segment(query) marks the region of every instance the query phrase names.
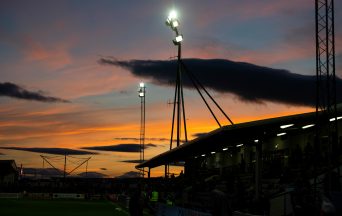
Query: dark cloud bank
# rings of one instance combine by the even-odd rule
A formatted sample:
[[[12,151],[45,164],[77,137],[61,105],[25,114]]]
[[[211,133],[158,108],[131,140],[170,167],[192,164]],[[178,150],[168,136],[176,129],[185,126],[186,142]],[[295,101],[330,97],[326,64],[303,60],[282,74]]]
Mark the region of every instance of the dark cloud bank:
[[[99,153],[89,151],[85,151],[88,150],[107,151],[118,152],[140,152],[140,144],[117,144],[119,145],[102,146],[98,146],[84,147],[80,149],[85,149],[87,150],[82,150],[63,148],[39,148],[35,147],[31,148],[17,147],[0,147],[0,149],[15,150],[33,152],[38,153],[42,153],[60,155],[92,155],[97,154]],[[145,149],[153,147],[157,147],[157,145],[153,144],[145,144]]]
[[[141,138],[129,137],[121,137],[119,138],[112,138],[115,140],[124,140],[124,141],[128,140],[135,141],[139,141],[140,139]],[[170,139],[164,138],[145,138],[145,140],[152,141],[170,141]]]
[[[60,176],[63,172],[63,170],[52,168],[30,168],[32,167],[25,168],[24,166],[23,170],[23,174],[27,176],[28,175],[38,175],[51,176],[49,177],[56,176]]]
[[[140,144],[117,144],[119,145],[102,146],[84,147],[82,149],[94,150],[103,151],[122,152],[140,152]],[[145,144],[145,149],[151,147],[155,147],[158,145],[152,144]]]
[[[140,160],[122,160],[124,161],[119,161],[121,162],[130,163],[139,164],[147,160],[142,161]]]
[[[97,154],[97,153],[81,150],[70,149],[64,148],[31,148],[13,147],[0,147],[0,149],[16,150],[23,151],[33,152],[38,153],[42,153],[60,155],[66,155],[64,154],[71,155],[86,155]]]
[[[28,167],[30,168],[23,168],[23,172],[26,177],[40,175],[48,177],[61,177],[59,176],[63,175],[63,170],[52,168],[32,168]],[[73,177],[92,178],[103,178],[107,177],[105,174],[97,172],[83,172],[76,175],[70,175]]]
[[[84,178],[104,178],[108,176],[104,174],[99,172],[81,172],[83,173],[79,173],[77,176]]]
[[[29,91],[15,84],[8,82],[4,82],[6,83],[0,83],[0,96],[5,96],[20,99],[30,100],[44,102],[52,103],[57,102],[68,103],[69,101],[62,99],[54,97],[48,96],[46,96],[40,92],[35,92]]]
[[[286,70],[269,68],[242,62],[237,62],[221,59],[183,59],[184,63],[191,72],[196,75],[203,85],[218,92],[225,93],[232,93],[238,96],[241,100],[251,102],[257,102],[270,101],[296,105],[315,106],[315,89],[316,75],[311,76],[292,73]],[[99,61],[100,64],[108,64],[125,68],[137,76],[142,77],[149,78],[157,84],[164,85],[168,85],[175,80],[175,76],[177,66],[176,61],[150,60],[138,60],[124,61],[108,58],[101,58]],[[342,80],[337,77],[337,101],[342,102]],[[193,88],[191,81],[185,77],[182,84],[188,88]]]
[[[153,142],[157,141],[157,142],[161,141],[159,142],[170,142],[170,139],[168,138],[157,138],[151,137],[149,138],[145,138],[145,141],[149,141]],[[121,137],[119,138],[113,138],[113,140],[130,141],[132,141],[136,142],[140,141],[140,138],[130,137]],[[159,146],[164,145],[169,145],[167,144],[158,144]],[[181,140],[181,142],[185,142],[185,140]],[[175,139],[172,141],[176,141],[176,139]]]

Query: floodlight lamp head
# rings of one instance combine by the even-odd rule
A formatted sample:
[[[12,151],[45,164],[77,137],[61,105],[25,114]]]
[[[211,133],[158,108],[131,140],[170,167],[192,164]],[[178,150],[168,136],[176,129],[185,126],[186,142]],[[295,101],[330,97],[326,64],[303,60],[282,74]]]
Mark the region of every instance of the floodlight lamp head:
[[[168,16],[168,20],[172,21],[173,20],[177,19],[177,12],[174,10],[170,11],[170,12]]]
[[[176,29],[179,25],[179,21],[177,20],[173,20],[171,23],[171,25],[172,29]]]
[[[174,23],[172,22],[176,21],[178,24],[177,17],[177,12],[174,10],[172,10],[169,14],[167,20],[166,19],[166,24],[167,26],[171,26],[172,29],[177,28],[173,26]],[[175,24],[177,25],[176,22]]]
[[[175,39],[176,41],[177,42],[182,42],[183,38],[183,36],[182,35],[178,35],[178,37],[177,35]]]
[[[179,45],[183,40],[183,36],[181,35],[177,35],[175,39],[174,38],[173,42],[175,45]]]
[[[140,87],[138,92],[139,96],[140,97],[144,97],[145,95],[145,90],[146,86],[145,88],[145,83],[141,82],[140,84],[139,82],[139,87]]]

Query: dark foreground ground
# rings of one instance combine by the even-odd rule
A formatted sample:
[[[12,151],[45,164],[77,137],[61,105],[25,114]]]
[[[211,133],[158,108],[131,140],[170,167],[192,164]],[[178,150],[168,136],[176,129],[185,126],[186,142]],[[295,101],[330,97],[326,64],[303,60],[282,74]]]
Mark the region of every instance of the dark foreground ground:
[[[40,200],[18,199],[0,199],[0,216],[47,216],[45,215],[53,216],[115,216],[125,216],[129,215],[127,211],[118,205],[105,200],[101,201],[72,200]]]

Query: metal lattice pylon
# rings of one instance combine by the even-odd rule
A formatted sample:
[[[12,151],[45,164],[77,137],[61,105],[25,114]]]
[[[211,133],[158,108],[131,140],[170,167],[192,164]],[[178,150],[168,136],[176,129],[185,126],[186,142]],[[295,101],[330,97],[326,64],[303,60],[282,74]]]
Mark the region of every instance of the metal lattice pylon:
[[[335,51],[334,28],[334,0],[315,0],[316,36],[316,78],[317,76],[316,85],[316,139],[315,150],[318,157],[320,152],[322,138],[326,137],[325,145],[324,147],[328,149],[328,166],[331,168],[333,164],[333,147],[337,141],[337,125],[336,87],[335,64]],[[323,129],[322,125],[326,125],[326,128]]]
[[[140,129],[140,163],[144,162],[145,158],[144,154],[145,146],[145,126],[146,120],[145,103],[146,88],[144,83],[140,83],[139,94],[140,99],[141,97],[141,110]],[[141,171],[140,169],[140,174],[143,178],[145,173],[144,167]]]

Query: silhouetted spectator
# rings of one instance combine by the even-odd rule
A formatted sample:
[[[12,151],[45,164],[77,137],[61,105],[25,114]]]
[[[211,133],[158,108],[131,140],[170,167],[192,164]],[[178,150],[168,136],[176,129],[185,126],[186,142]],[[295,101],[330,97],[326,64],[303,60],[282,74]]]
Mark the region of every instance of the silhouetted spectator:
[[[244,159],[243,154],[241,154],[241,158],[240,169],[243,174],[245,171],[246,164]]]
[[[308,142],[305,147],[304,150],[305,155],[306,159],[311,160],[311,159],[313,155],[313,148],[310,142]]]
[[[142,216],[143,214],[143,199],[141,193],[141,189],[139,186],[133,193],[131,197],[130,196],[129,207],[129,211],[131,216]]]
[[[290,177],[290,173],[288,168],[286,166],[283,170],[282,174],[281,174],[279,183],[284,184],[289,182]]]
[[[304,153],[305,161],[304,161],[306,169],[309,169],[313,164],[314,154],[314,150],[310,142],[308,142],[305,147],[304,149]]]
[[[227,216],[232,215],[231,208],[230,210],[229,200],[227,194],[225,193],[226,189],[225,185],[221,183],[219,185],[218,183],[212,191],[212,200],[213,204],[212,207],[212,215],[215,216]]]
[[[326,176],[324,180],[324,188],[327,193],[330,193],[332,191],[339,191],[341,190],[341,186],[339,178],[339,174],[337,172],[333,171],[330,174],[330,179],[329,176],[329,172]]]
[[[242,182],[240,178],[238,177],[236,180],[236,188],[237,192],[236,197],[237,204],[237,208],[240,209],[245,207],[246,199],[246,193],[243,182]]]
[[[296,146],[293,150],[292,155],[293,166],[295,167],[299,167],[302,162],[302,150],[299,145],[300,144],[296,144]]]

